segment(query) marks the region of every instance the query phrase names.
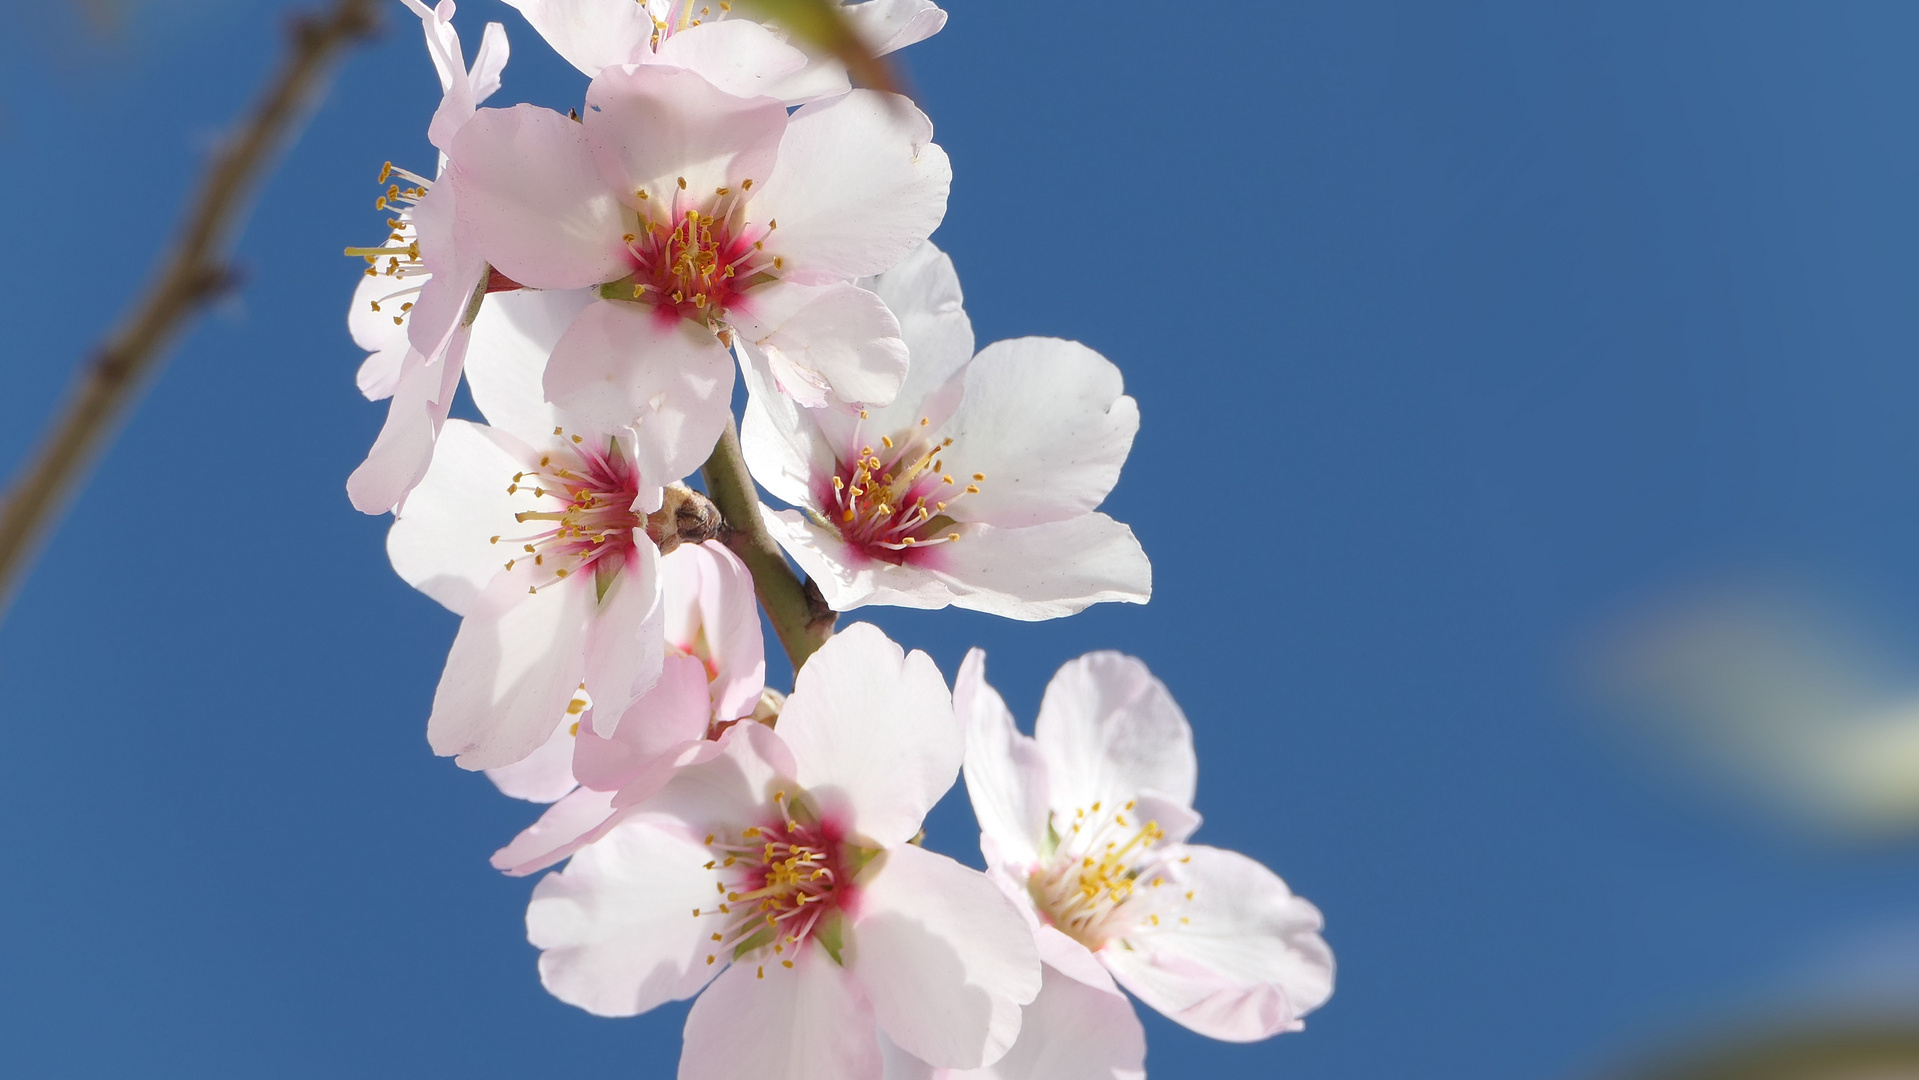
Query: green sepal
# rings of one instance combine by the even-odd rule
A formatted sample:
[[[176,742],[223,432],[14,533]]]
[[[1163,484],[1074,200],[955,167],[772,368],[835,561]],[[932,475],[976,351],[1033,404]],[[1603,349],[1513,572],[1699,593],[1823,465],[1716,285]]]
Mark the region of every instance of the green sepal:
[[[604,603],[607,595],[619,578],[620,566],[604,558],[594,563],[596,602]]]
[[[774,943],[778,936],[777,930],[772,927],[764,927],[759,931],[737,944],[734,950],[733,959],[738,960],[751,951]]]
[[[813,932],[812,936],[824,949],[836,965],[845,966],[842,957],[843,943],[843,916],[838,912],[834,912],[820,920]]]

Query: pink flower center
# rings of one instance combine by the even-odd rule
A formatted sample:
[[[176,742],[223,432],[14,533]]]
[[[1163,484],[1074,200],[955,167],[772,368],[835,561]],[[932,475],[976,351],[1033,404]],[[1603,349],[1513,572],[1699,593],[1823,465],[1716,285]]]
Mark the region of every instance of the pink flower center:
[[[828,490],[819,491],[825,525],[838,531],[845,543],[873,558],[898,565],[909,561],[913,553],[958,540],[957,521],[948,511],[968,494],[977,494],[985,475],[977,473],[963,486],[943,469],[942,453],[953,444],[951,437],[936,441],[917,434],[900,438],[883,437],[881,449],[863,445],[850,463],[839,461]]]
[[[600,452],[584,445],[580,436],[571,436],[572,443],[542,456],[538,467],[514,474],[507,494],[524,495],[534,500],[536,508],[514,514],[517,523],[534,525],[536,531],[517,537],[493,536],[491,543],[519,545],[521,552],[504,564],[507,571],[532,567],[529,593],[588,569],[617,574],[634,542],[634,529],[644,527],[646,519],[632,508],[638,496],[639,473],[615,442]]]
[[[1165,834],[1155,821],[1128,820],[1135,804],[1129,802],[1119,811],[1104,811],[1097,801],[1089,808],[1080,808],[1062,838],[1052,860],[1027,879],[1028,891],[1045,920],[1093,951],[1141,926],[1159,927],[1166,918],[1186,919],[1165,910],[1177,904],[1178,890],[1163,892],[1165,886],[1178,879],[1177,867],[1185,858],[1174,859],[1160,846]],[[1185,890],[1186,901],[1194,894]]]
[[[695,911],[696,917],[719,917],[724,928],[710,935],[717,948],[706,960],[711,965],[728,952],[733,960],[769,948],[784,967],[793,967],[792,953],[822,929],[823,920],[847,907],[853,896],[852,876],[871,854],[849,844],[837,822],[817,819],[806,807],[779,791],[773,803],[779,817],[765,824],[746,827],[734,834],[713,834],[706,841],[716,858],[706,865],[719,872],[718,890],[725,899],[715,909]],[[836,941],[828,947],[837,952]]]
[[[662,221],[646,210],[640,214],[640,231],[623,237],[634,266],[630,298],[651,303],[661,310],[716,328],[741,292],[774,279],[773,271],[783,269],[783,258],[764,254],[764,239],[778,224],[774,221],[761,228],[745,221],[745,193],[754,182],[746,179],[739,190],[720,188],[702,205],[687,196],[683,177]],[[660,199],[643,190],[636,194],[649,209]]]

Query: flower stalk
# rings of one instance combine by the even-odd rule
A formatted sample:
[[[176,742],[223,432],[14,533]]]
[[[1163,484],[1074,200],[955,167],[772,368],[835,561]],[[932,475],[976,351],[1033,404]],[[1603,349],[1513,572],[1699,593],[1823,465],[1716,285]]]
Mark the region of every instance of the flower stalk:
[[[730,420],[701,471],[708,496],[724,518],[721,540],[746,564],[754,580],[755,592],[796,673],[832,635],[837,613],[828,607],[818,586],[810,578],[803,581],[793,570],[780,549],[767,532],[760,517],[758,495],[742,455],[736,424]]]

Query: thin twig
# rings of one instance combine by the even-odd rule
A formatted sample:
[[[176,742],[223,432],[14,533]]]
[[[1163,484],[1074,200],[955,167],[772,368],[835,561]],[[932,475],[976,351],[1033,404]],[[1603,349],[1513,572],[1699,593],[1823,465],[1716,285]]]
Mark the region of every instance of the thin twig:
[[[747,566],[753,578],[757,596],[797,673],[808,658],[832,636],[836,613],[827,606],[815,582],[799,580],[759,517],[759,499],[741,452],[736,426],[732,419],[701,471],[709,499],[718,507],[725,523],[721,539]]]
[[[236,275],[227,258],[249,208],[247,199],[327,84],[333,61],[349,46],[370,36],[378,25],[373,0],[337,0],[324,15],[299,17],[290,27],[290,54],[257,102],[243,130],[216,155],[193,202],[177,244],[150,287],[124,314],[117,330],[92,358],[62,417],[10,489],[0,513],[0,613],[10,599],[38,539],[63,508],[66,498],[91,464],[129,400],[194,315],[233,285]]]

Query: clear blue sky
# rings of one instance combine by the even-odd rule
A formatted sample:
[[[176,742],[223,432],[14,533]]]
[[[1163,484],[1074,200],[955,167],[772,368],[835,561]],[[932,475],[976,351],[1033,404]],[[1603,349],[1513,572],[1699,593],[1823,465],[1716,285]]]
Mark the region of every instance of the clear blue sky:
[[[1056,665],[1093,647],[1139,654],[1170,684],[1198,732],[1204,839],[1261,857],[1326,911],[1340,989],[1304,1033],[1249,1047],[1214,1045],[1148,1016],[1153,1077],[1573,1078],[1755,1005],[1802,994],[1835,941],[1919,916],[1919,860],[1908,845],[1826,850],[1740,817],[1648,764],[1584,702],[1569,678],[1581,635],[1626,595],[1708,568],[1758,561],[1846,577],[1895,610],[1919,616],[1917,366],[1919,11],[1901,4],[1546,5],[954,0],[946,33],[910,52],[910,71],[957,172],[941,243],[956,261],[981,340],[1043,333],[1085,340],[1122,366],[1144,427],[1109,511],[1133,525],[1156,565],[1155,602],[1030,627],[962,613],[877,613],[882,627],[952,670],[969,644],[989,649],[992,677],[1027,721]],[[21,1076],[517,1077],[543,1072],[671,1077],[681,1011],[600,1021],[545,996],[520,921],[531,883],[498,877],[485,856],[536,813],[428,753],[423,722],[455,620],[389,571],[382,522],[352,512],[341,488],[383,415],[356,395],[343,311],[357,271],[338,251],[380,236],[373,181],[383,160],[430,168],[424,128],[437,92],[416,27],[394,3],[386,40],[358,56],[265,195],[242,245],[246,291],[191,334],[83,493],[0,630],[0,819],[10,823],[0,895],[0,1073]],[[280,2],[149,0],[113,40],[88,39],[56,5],[34,5],[0,41],[0,183],[9,257],[0,261],[0,463],[24,453],[84,351],[143,278],[207,146],[277,55]],[[503,3],[469,0],[459,18],[470,43],[484,18],[505,21],[515,49],[500,101],[577,105],[584,86]],[[931,846],[977,860],[962,799],[933,819]]]

